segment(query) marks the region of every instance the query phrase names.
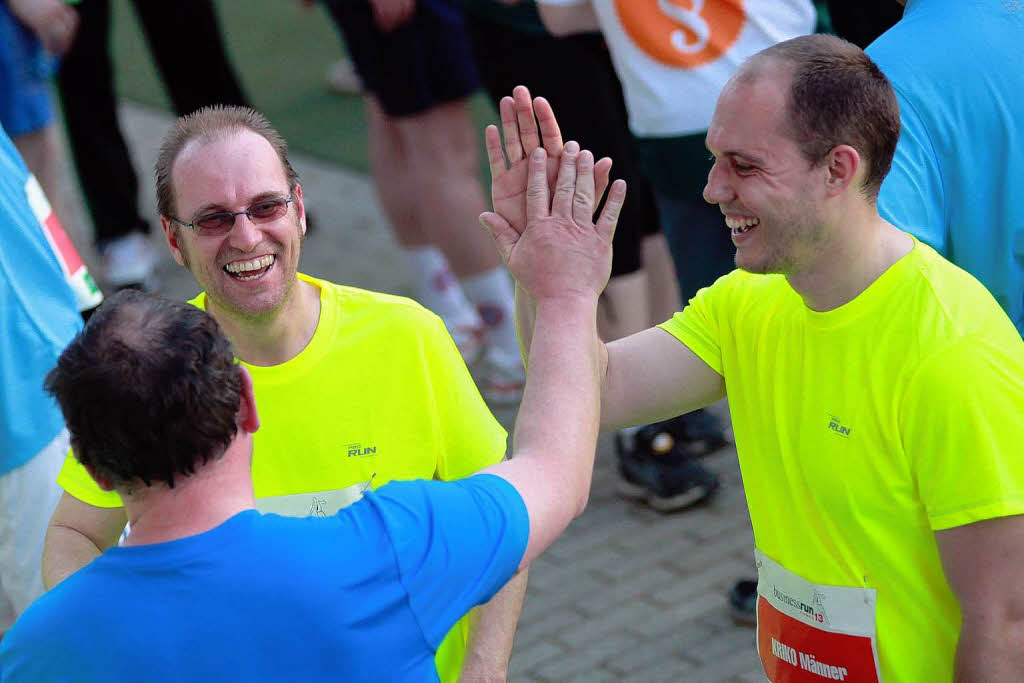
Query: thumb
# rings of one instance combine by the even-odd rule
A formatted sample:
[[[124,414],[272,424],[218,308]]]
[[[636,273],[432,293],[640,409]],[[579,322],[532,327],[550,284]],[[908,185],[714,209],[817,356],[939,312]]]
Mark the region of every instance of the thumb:
[[[479,215],[480,223],[487,229],[495,243],[503,262],[507,265],[512,252],[520,237],[519,233],[500,215],[490,212],[484,212]]]

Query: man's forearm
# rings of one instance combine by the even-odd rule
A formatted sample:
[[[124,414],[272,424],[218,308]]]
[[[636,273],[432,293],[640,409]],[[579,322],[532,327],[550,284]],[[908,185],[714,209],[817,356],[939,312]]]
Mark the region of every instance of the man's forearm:
[[[67,527],[50,525],[46,535],[42,563],[42,578],[44,586],[47,590],[53,587],[100,555],[101,551],[91,539],[77,530]]]
[[[528,570],[524,568],[510,580],[490,601],[479,608],[472,621],[468,644],[460,682],[505,681],[517,625],[526,593]]]
[[[1024,620],[1001,619],[994,615],[991,619],[981,624],[974,624],[964,621],[957,647],[954,683],[974,683],[980,681],[995,683],[1009,683],[1024,680]]]

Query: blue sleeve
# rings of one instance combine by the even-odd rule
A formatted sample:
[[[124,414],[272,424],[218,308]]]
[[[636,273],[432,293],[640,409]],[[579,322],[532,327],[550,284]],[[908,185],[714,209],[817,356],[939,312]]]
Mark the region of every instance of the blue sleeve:
[[[367,496],[381,515],[395,550],[400,574],[412,608],[429,643],[436,648],[458,619],[472,608],[489,600],[516,572],[526,547],[529,531],[529,520],[525,505],[515,488],[501,477],[484,474],[453,482],[415,481],[392,483]]]
[[[891,169],[882,184],[878,200],[878,209],[882,217],[894,225],[914,235],[948,258],[950,245],[948,240],[944,186],[940,168],[926,127],[921,121],[911,102],[897,89],[901,115],[901,131]]]

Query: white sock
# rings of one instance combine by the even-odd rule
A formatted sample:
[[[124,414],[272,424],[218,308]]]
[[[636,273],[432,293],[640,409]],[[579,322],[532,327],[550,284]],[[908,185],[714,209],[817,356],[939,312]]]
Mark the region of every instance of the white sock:
[[[446,259],[441,251],[433,246],[411,248],[401,248],[414,291],[413,298],[442,318],[452,335],[460,328],[479,328],[482,324],[476,309],[470,302],[451,272]]]
[[[462,288],[470,302],[475,306],[485,326],[485,335],[487,344],[502,357],[509,359],[520,359],[519,348],[516,336],[514,316],[514,291],[511,279],[503,267],[499,266],[491,270],[475,276],[464,278],[461,282]]]

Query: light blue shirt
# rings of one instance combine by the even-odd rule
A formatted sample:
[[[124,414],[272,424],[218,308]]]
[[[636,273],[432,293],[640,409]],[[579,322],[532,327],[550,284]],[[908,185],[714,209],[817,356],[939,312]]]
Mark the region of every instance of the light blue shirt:
[[[894,84],[901,111],[902,130],[892,169],[880,189],[879,208],[883,217],[920,238],[985,284],[1024,336],[1024,56],[1024,4],[1018,0],[908,0],[903,19],[865,50]]]
[[[81,328],[82,322],[75,297],[53,250],[47,240],[40,223],[30,206],[26,190],[29,174],[15,147],[0,128],[0,476],[25,463],[52,441],[63,427],[63,419],[56,402],[43,391],[44,376],[53,368],[60,353]]]

